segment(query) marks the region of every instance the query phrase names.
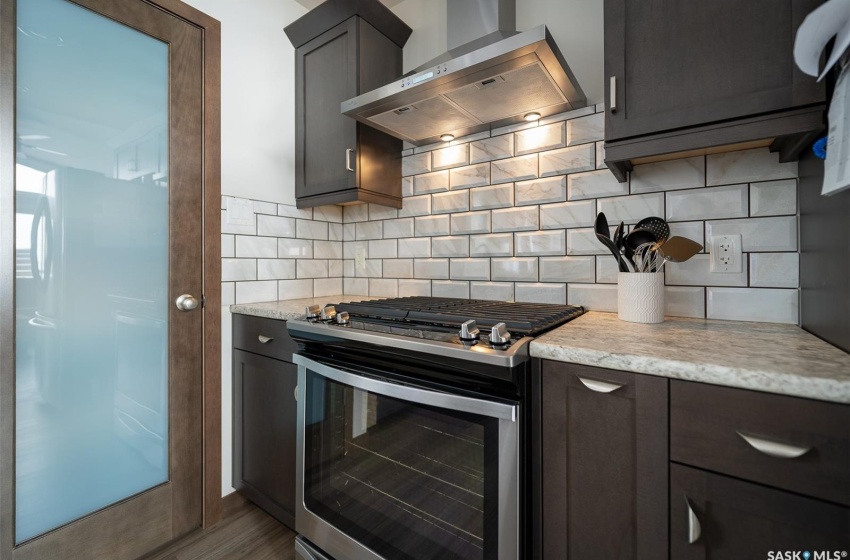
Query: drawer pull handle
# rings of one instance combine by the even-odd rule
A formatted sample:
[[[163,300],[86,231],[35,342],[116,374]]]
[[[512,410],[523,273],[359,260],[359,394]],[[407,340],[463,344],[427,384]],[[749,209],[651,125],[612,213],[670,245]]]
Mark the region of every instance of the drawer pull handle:
[[[792,459],[801,457],[810,451],[812,447],[804,447],[787,444],[758,437],[738,431],[737,434],[752,447],[758,451],[769,456],[786,459]]]
[[[267,344],[267,343],[272,341],[273,339],[272,337],[268,337],[263,335],[259,335],[258,338],[259,342],[263,344]]]
[[[578,378],[584,386],[593,391],[603,393],[609,393],[614,391],[623,387],[623,385],[606,382],[597,380],[584,378],[579,376]]]
[[[697,516],[693,510],[688,499],[685,498],[687,510],[688,510],[688,544],[693,544],[697,542],[701,535],[701,525]]]

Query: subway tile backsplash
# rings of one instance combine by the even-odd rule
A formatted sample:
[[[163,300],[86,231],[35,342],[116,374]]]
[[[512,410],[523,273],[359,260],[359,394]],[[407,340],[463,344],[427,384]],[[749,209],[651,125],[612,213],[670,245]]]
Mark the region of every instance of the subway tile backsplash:
[[[240,303],[270,299],[291,299],[340,293],[388,297],[432,296],[578,304],[597,311],[617,311],[617,268],[614,260],[597,240],[592,226],[597,212],[604,211],[612,228],[621,220],[630,225],[651,214],[668,218],[673,235],[682,235],[705,245],[711,235],[742,234],[743,272],[731,274],[711,273],[708,248],[687,263],[667,263],[665,271],[666,314],[675,316],[798,323],[799,272],[796,163],[779,163],[777,155],[764,148],[636,165],[627,182],[619,183],[605,167],[603,142],[604,116],[591,107],[454,141],[405,151],[402,158],[404,207],[399,210],[368,204],[300,209],[257,201],[251,224],[227,225],[226,211],[222,211],[222,283],[224,301]],[[354,260],[362,254],[366,268],[357,270]]]

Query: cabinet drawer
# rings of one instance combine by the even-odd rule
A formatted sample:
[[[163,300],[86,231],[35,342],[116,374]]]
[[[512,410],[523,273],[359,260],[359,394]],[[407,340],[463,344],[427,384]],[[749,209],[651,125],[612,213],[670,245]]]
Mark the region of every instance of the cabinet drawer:
[[[675,380],[670,385],[670,422],[671,460],[692,465],[843,504],[850,505],[850,406]]]
[[[291,362],[293,352],[297,351],[297,345],[288,335],[285,321],[238,314],[233,314],[233,347],[284,361]]]

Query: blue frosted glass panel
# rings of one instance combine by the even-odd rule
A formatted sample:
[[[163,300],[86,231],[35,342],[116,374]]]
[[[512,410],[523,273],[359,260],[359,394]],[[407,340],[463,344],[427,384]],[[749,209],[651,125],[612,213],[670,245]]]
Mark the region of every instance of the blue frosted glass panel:
[[[16,321],[16,542],[22,542],[167,481],[168,470],[168,45],[65,0],[19,0],[17,16]]]

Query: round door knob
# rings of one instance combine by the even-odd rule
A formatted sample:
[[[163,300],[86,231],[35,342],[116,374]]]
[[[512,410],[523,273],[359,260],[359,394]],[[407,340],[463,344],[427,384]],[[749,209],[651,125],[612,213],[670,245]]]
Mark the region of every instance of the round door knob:
[[[187,312],[193,310],[197,308],[199,304],[198,300],[193,296],[189,294],[183,294],[177,298],[175,303],[177,308],[182,311]]]

